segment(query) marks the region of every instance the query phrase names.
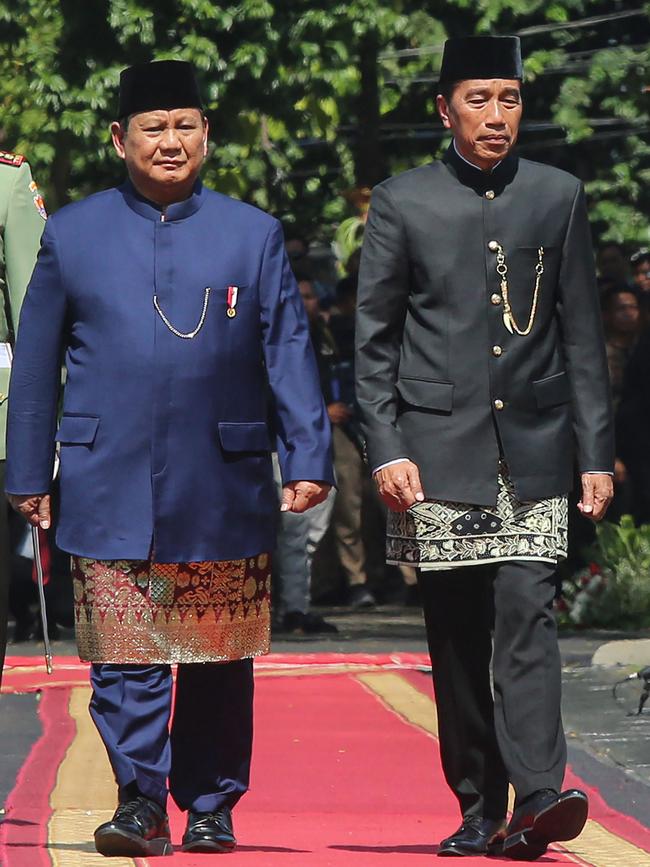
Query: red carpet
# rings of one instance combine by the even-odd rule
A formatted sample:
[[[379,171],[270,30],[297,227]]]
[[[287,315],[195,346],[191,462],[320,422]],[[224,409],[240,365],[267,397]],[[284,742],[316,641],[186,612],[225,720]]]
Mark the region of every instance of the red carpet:
[[[423,657],[312,657],[268,657],[259,668],[256,699],[256,735],[252,787],[235,812],[236,832],[241,845],[228,859],[228,865],[332,867],[415,867],[432,863],[436,842],[458,825],[457,808],[442,779],[435,740],[417,725],[406,721],[410,709],[392,711],[357,674],[370,671],[407,690],[428,709],[429,680],[412,669],[425,661]],[[85,854],[88,838],[58,844],[52,833],[50,795],[57,784],[57,770],[77,734],[65,708],[74,686],[58,684],[45,691],[40,710],[44,731],[24,766],[8,802],[8,817],[0,828],[0,864],[5,867],[94,865],[96,855]],[[577,849],[582,857],[551,851],[538,863],[611,865],[650,864],[650,831],[607,807],[596,791],[590,791],[593,819],[590,839]],[[212,862],[205,856],[176,853],[172,863],[180,867],[198,867]],[[77,805],[80,810],[93,810],[93,780],[81,783],[84,802]],[[171,817],[174,841],[179,842],[185,818],[172,808]],[[510,863],[497,860],[465,859],[467,865]],[[60,668],[69,681],[84,668]],[[611,844],[619,847],[623,859],[611,861]],[[351,663],[351,670],[339,672],[344,663]],[[13,681],[24,676],[15,667]],[[571,776],[566,783],[584,785]],[[147,863],[168,863],[148,858]],[[129,862],[144,867],[145,861]]]

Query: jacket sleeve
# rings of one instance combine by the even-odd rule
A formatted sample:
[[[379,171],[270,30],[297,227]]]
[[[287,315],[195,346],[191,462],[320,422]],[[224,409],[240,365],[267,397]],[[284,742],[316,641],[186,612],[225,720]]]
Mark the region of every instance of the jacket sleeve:
[[[6,489],[9,494],[34,494],[48,492],[51,483],[54,455],[54,441],[60,380],[60,366],[66,310],[66,300],[59,253],[53,221],[49,219],[43,237],[43,242],[21,312],[10,385],[8,407]]]
[[[614,472],[614,449],[613,416],[604,335],[595,274],[592,244],[584,191],[579,184],[573,203],[562,251],[559,280],[559,295],[558,312],[564,352],[572,395],[572,403],[578,458],[579,472]]]
[[[331,428],[324,404],[304,306],[285,252],[283,234],[279,223],[275,220],[266,241],[259,278],[263,348],[269,383],[273,396],[278,454],[283,482],[306,480],[334,483],[331,455]]]
[[[408,454],[396,425],[398,398],[396,388],[401,343],[409,291],[407,244],[401,217],[387,189],[383,185],[374,189],[363,243],[359,279],[356,328],[356,392],[366,438],[369,463],[373,469]]]
[[[16,171],[16,178],[8,205],[4,235],[4,247],[7,283],[12,329],[16,330],[21,306],[36,261],[45,222],[34,201],[39,194],[32,180],[31,172],[26,162]]]

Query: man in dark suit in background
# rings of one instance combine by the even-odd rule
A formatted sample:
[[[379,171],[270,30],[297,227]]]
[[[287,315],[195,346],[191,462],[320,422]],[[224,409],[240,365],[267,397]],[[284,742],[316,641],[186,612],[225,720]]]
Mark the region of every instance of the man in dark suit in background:
[[[607,369],[584,193],[579,180],[561,171],[518,158],[513,151],[522,112],[520,46],[517,37],[450,39],[445,46],[437,103],[442,122],[455,138],[443,159],[390,179],[374,189],[363,248],[358,298],[357,343],[357,397],[364,416],[369,458],[381,495],[389,507],[388,562],[418,566],[438,710],[441,755],[447,781],[459,800],[463,821],[460,829],[440,844],[440,855],[469,855],[491,852],[526,861],[541,856],[551,841],[573,839],[587,818],[587,796],[575,790],[560,793],[567,756],[560,711],[561,669],[552,607],[557,561],[566,556],[567,498],[576,457],[582,480],[581,511],[595,520],[602,518],[612,495],[613,443]],[[509,781],[516,791],[515,813],[505,829]],[[494,632],[494,699],[490,688],[491,628]]]

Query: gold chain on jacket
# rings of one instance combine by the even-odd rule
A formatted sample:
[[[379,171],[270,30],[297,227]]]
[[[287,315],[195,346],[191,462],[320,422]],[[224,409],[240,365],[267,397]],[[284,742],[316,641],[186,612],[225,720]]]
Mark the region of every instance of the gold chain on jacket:
[[[543,260],[544,256],[544,247],[538,247],[538,261],[535,267],[536,278],[530,314],[527,326],[522,331],[515,319],[510,302],[507,275],[508,269],[503,247],[498,243],[496,257],[496,270],[501,279],[501,290],[504,306],[503,321],[506,328],[511,334],[516,333],[521,336],[526,336],[530,334],[535,320],[539,297],[541,278],[544,272]]]
[[[204,299],[202,311],[199,321],[194,330],[186,333],[181,332],[175,328],[166,316],[160,306],[157,295],[153,295],[153,304],[156,311],[168,329],[176,336],[183,339],[193,339],[201,330],[204,324],[208,307],[211,287],[206,287],[204,294]]]

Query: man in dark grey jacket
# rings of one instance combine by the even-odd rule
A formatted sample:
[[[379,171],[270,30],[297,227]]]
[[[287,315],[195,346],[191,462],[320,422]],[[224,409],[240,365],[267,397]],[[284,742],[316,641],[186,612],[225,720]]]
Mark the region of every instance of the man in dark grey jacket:
[[[513,151],[522,112],[520,46],[516,37],[478,37],[448,40],[444,53],[437,110],[455,138],[443,159],[387,180],[374,189],[362,255],[357,324],[357,395],[364,416],[369,458],[381,495],[389,507],[388,562],[418,566],[438,709],[442,760],[447,781],[459,800],[464,824],[441,844],[439,855],[494,853],[530,860],[542,854],[551,841],[572,839],[580,832],[587,816],[587,796],[575,790],[560,793],[567,755],[560,713],[560,661],[552,609],[557,561],[566,555],[567,497],[576,460],[582,479],[581,511],[595,520],[602,519],[612,494],[613,442],[607,370],[584,193],[579,180],[557,169],[520,159]],[[516,791],[515,813],[505,830],[508,782]],[[494,633],[494,701],[490,687],[491,629]]]

